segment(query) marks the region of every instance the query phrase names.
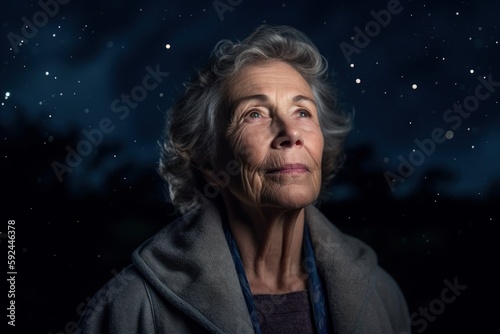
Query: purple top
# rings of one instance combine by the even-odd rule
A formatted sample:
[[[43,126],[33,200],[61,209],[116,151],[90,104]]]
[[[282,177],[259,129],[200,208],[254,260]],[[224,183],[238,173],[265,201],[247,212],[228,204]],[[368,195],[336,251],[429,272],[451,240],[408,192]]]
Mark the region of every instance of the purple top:
[[[272,295],[267,294],[257,295],[253,295],[254,301],[258,316],[261,329],[263,334],[268,333],[274,333],[278,334],[283,333],[302,333],[300,334],[314,333],[314,326],[309,301],[309,296],[307,290],[284,294]]]

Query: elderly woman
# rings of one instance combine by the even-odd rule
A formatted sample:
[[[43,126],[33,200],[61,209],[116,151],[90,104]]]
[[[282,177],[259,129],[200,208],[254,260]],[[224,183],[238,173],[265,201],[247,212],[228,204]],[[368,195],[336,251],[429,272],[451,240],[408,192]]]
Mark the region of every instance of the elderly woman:
[[[397,333],[409,331],[409,317],[404,297],[393,279],[377,265],[376,255],[366,244],[341,232],[313,206],[339,167],[340,146],[350,127],[350,119],[341,113],[335,92],[327,81],[327,63],[309,39],[293,28],[262,26],[242,42],[221,41],[216,47],[207,67],[194,78],[170,112],[159,172],[168,183],[171,200],[183,214],[133,253],[133,264],[112,280],[93,298],[79,323],[80,333]]]

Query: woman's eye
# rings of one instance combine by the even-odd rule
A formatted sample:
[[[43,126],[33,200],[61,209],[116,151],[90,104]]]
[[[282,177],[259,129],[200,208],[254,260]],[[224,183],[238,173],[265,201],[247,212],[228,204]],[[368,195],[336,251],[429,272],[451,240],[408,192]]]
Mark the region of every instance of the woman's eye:
[[[251,112],[247,115],[251,118],[257,118],[261,117],[260,113],[256,111],[253,111]]]
[[[309,112],[308,112],[305,110],[300,110],[299,112],[299,116],[302,117],[308,117],[310,116]]]

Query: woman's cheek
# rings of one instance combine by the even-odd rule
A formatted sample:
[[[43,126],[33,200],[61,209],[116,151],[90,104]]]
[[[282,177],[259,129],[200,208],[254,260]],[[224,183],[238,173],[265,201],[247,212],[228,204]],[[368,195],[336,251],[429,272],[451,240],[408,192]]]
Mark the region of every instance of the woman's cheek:
[[[247,136],[245,129],[243,127],[239,127],[230,133],[228,139],[230,144],[230,148],[233,155],[237,160],[241,160],[250,153],[250,149],[247,144],[246,136]]]
[[[265,137],[263,133],[263,127],[255,122],[244,122],[230,129],[228,137],[233,155],[244,161],[250,161],[254,159],[253,155],[258,155],[264,149]]]

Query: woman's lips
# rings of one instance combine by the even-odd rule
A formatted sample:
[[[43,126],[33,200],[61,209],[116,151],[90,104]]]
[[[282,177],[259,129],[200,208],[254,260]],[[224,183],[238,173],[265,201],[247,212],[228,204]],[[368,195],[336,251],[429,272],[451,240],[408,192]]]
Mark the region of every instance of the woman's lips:
[[[268,169],[267,173],[270,174],[288,174],[301,173],[305,173],[309,171],[309,170],[305,165],[301,164],[286,164],[275,168]]]

